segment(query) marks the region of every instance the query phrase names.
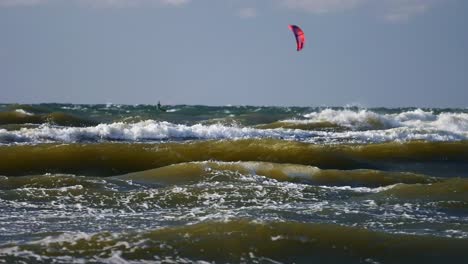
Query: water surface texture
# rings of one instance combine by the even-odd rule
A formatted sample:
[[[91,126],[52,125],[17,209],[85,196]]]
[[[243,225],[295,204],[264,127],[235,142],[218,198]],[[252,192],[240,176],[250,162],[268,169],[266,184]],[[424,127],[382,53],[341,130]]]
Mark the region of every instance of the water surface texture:
[[[0,105],[0,263],[257,263],[463,263],[468,256],[468,109],[431,109],[409,108],[390,109],[230,106],[221,107],[178,105],[165,107],[165,113],[152,105],[81,105],[59,104],[19,105]]]

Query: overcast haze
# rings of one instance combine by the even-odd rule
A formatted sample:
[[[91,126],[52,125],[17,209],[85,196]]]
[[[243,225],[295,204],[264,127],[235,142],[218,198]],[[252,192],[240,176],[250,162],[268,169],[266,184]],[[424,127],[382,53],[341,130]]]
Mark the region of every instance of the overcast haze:
[[[160,100],[165,104],[341,106],[351,104],[366,106],[387,106],[468,107],[468,1],[458,0],[230,0],[0,0],[0,103],[39,103],[43,102],[153,104]],[[298,24],[305,32],[307,40],[304,51],[296,52],[293,35],[288,29],[288,24]]]

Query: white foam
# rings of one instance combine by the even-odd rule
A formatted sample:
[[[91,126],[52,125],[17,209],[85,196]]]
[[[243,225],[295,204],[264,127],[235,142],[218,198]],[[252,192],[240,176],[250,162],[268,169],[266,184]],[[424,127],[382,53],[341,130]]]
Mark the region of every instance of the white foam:
[[[43,246],[48,246],[56,243],[61,245],[65,243],[66,242],[73,244],[71,245],[76,245],[76,243],[80,240],[84,240],[88,241],[92,239],[92,238],[95,234],[94,233],[88,234],[90,233],[80,232],[73,233],[71,232],[65,232],[57,236],[48,236],[41,239],[30,242],[28,244],[32,245],[37,244],[39,244]]]
[[[33,116],[34,114],[28,112],[22,109],[16,109],[15,112],[19,113],[24,115]]]
[[[350,110],[340,110],[326,109],[319,112],[315,112],[304,115],[308,119],[299,122],[330,122],[335,124],[352,128],[371,128],[377,125],[380,129],[385,128],[387,129],[404,127],[414,129],[428,129],[452,132],[455,133],[468,133],[468,113],[459,113],[445,112],[435,115],[433,111],[425,111],[421,109],[417,109],[395,114],[381,114],[368,110],[360,110],[356,111]]]
[[[312,137],[313,133],[305,131],[283,130],[263,130],[246,127],[239,127],[225,126],[220,124],[206,125],[197,124],[192,126],[174,124],[167,122],[160,122],[152,120],[149,120],[131,124],[122,122],[109,124],[100,124],[94,127],[56,127],[47,125],[43,125],[38,128],[25,128],[15,131],[8,131],[4,129],[0,129],[0,141],[31,142],[54,141],[73,142],[85,140],[124,140],[137,141],[141,140],[194,139],[231,139],[254,138],[285,138],[294,139],[300,137]]]
[[[315,112],[304,115],[304,117],[308,118],[308,122],[328,122],[343,126],[357,128],[372,128],[375,124],[373,123],[377,122],[385,128],[389,128],[397,126],[397,125],[392,119],[387,117],[384,115],[380,115],[374,112],[363,109],[358,111],[348,110],[340,110],[326,109],[319,112]]]
[[[320,186],[321,188],[333,190],[344,191],[351,191],[361,193],[376,193],[388,190],[393,188],[400,184],[393,184],[395,185],[390,185],[388,186],[371,188],[367,187],[361,187],[341,186]]]
[[[304,122],[311,122],[326,121],[357,128],[342,132],[312,131],[279,128],[275,129],[258,129],[250,127],[228,126],[220,124],[204,125],[200,124],[186,125],[148,120],[135,123],[120,122],[109,124],[101,124],[91,127],[59,127],[46,124],[36,128],[23,128],[19,130],[9,131],[5,129],[0,129],[0,143],[19,143],[23,142],[38,143],[54,141],[63,142],[98,141],[106,140],[131,141],[179,140],[192,139],[230,139],[269,138],[291,140],[295,140],[312,143],[376,143],[394,141],[404,142],[414,140],[437,141],[453,141],[468,140],[468,113],[442,113],[438,115],[418,109],[397,114],[388,114],[382,115],[366,110],[355,111],[347,110],[335,110],[327,109],[320,112],[306,115],[311,118]],[[373,130],[365,130],[373,126]]]
[[[62,106],[61,109],[68,110],[85,110],[88,108],[81,105],[73,105],[71,106]]]
[[[432,113],[434,112],[423,111],[425,110],[419,109],[415,109],[415,110],[403,112],[402,113],[387,115],[391,118],[396,118],[394,119],[398,122],[419,121],[435,121],[438,117]]]
[[[324,132],[318,133],[322,138],[330,139],[329,142],[334,143],[345,142],[368,143],[377,143],[394,141],[399,142],[406,142],[415,140],[430,141],[459,141],[468,139],[468,132],[458,132],[456,133],[448,131],[432,129],[423,130],[416,128],[409,128],[403,127],[401,128],[395,128],[383,130],[354,131],[338,132]],[[315,144],[316,140],[308,141]]]

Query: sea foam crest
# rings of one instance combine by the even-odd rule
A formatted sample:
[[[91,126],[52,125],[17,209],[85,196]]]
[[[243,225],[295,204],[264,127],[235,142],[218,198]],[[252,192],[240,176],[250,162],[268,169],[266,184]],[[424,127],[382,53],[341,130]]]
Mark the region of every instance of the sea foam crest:
[[[255,138],[285,138],[289,139],[308,138],[313,136],[313,132],[290,130],[263,130],[246,127],[241,127],[225,126],[220,124],[206,125],[197,124],[190,126],[165,122],[160,122],[152,120],[148,120],[135,123],[125,123],[121,122],[109,124],[102,124],[92,127],[57,127],[46,125],[36,128],[29,129],[25,128],[15,131],[8,131],[4,129],[0,129],[0,142],[27,142],[56,141],[73,142],[91,140],[128,140],[132,141],[147,140],[164,140],[171,139],[175,140],[192,139],[232,139]]]
[[[34,114],[28,112],[22,109],[16,109],[15,112],[23,115],[29,116],[33,116]]]
[[[347,109],[343,110],[326,109],[319,112],[312,112],[303,116],[309,119],[306,121],[313,122],[328,122],[343,126],[349,127],[362,128],[372,128],[376,126],[380,128],[388,128],[397,127],[398,123],[391,119],[383,115],[380,115],[374,112],[363,109],[358,111],[348,110]]]
[[[148,120],[135,123],[127,123],[121,122],[109,124],[101,124],[89,127],[59,127],[45,124],[37,128],[23,128],[19,130],[9,131],[5,129],[0,129],[0,143],[38,143],[51,141],[68,142],[97,141],[139,141],[172,140],[203,139],[232,139],[265,138],[295,140],[312,143],[375,143],[393,141],[408,141],[415,140],[438,141],[456,141],[468,139],[468,114],[460,113],[444,113],[432,116],[425,114],[410,118],[409,113],[392,115],[379,115],[370,111],[350,113],[332,110],[335,114],[335,120],[343,120],[341,124],[365,124],[365,118],[356,118],[363,116],[371,116],[376,117],[386,126],[393,126],[395,127],[366,130],[336,131],[309,131],[297,129],[258,129],[251,127],[225,126],[221,124],[205,125],[200,124],[192,125],[173,124],[173,123]],[[330,111],[326,114],[333,116]],[[346,116],[353,116],[347,120]]]
[[[326,109],[319,112],[315,112],[303,115],[308,119],[302,122],[328,122],[355,129],[376,129],[407,128],[425,130],[434,130],[445,131],[464,134],[468,133],[468,113],[454,113],[444,112],[436,115],[433,111],[425,111],[421,109],[417,109],[394,114],[380,114],[366,109],[355,111],[346,109],[342,110]]]

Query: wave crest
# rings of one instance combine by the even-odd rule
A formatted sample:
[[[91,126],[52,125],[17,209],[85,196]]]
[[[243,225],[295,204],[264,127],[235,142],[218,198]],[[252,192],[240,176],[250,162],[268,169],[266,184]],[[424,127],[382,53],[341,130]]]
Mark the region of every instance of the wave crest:
[[[356,130],[381,129],[402,128],[406,128],[424,130],[432,130],[445,131],[460,134],[464,134],[468,133],[468,113],[444,112],[437,114],[432,111],[425,111],[421,109],[417,109],[393,114],[380,114],[366,109],[355,111],[346,109],[342,110],[326,109],[319,112],[315,112],[304,115],[307,120],[294,121],[289,119],[290,122],[309,123],[318,123],[329,122],[341,126],[347,127]]]
[[[227,171],[236,172],[246,175],[260,175],[280,181],[300,182],[317,185],[344,186],[355,186],[376,187],[387,186],[399,183],[428,183],[435,182],[437,179],[421,175],[410,173],[388,172],[383,171],[362,169],[358,170],[323,170],[317,167],[294,164],[284,164],[265,162],[196,162],[176,164],[160,168],[119,176],[119,178],[130,180],[161,183],[180,184],[199,180],[215,171]]]

